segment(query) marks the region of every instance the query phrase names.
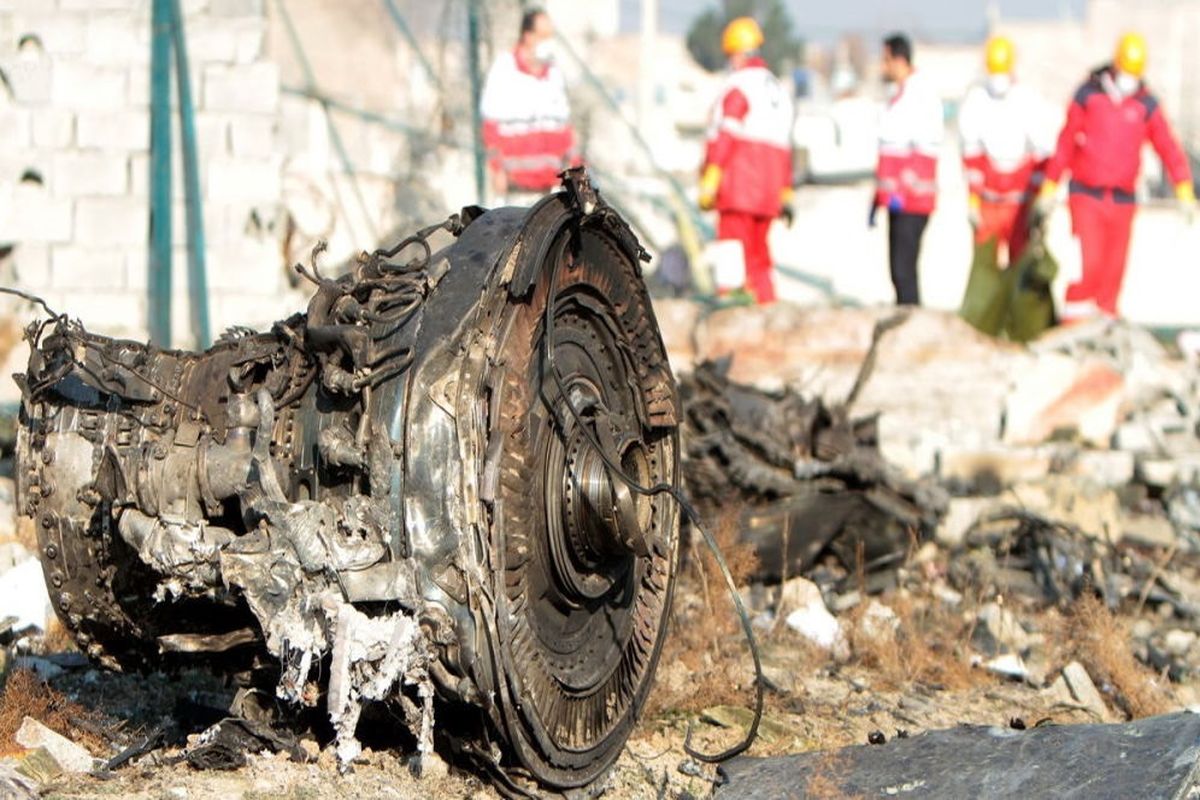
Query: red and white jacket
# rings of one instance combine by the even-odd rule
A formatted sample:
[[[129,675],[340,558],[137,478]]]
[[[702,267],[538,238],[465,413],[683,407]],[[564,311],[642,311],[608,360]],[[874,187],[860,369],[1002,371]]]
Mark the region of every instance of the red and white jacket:
[[[959,110],[958,126],[962,144],[962,152],[969,191],[988,203],[1024,203],[1029,197],[1033,186],[1041,181],[1041,173],[1053,148],[1053,131],[1045,105],[1034,91],[1020,84],[1014,84],[1002,95],[994,93],[981,83],[970,89]]]
[[[773,218],[781,212],[781,192],[792,184],[792,128],[794,121],[793,106],[787,90],[759,58],[752,58],[745,66],[730,73],[710,117],[704,166],[717,165],[722,175],[714,206],[720,212],[732,211]]]
[[[880,122],[879,158],[876,175],[877,182],[876,203],[891,210],[921,214],[931,214],[936,204],[936,172],[937,158],[944,132],[943,104],[937,94],[920,73],[914,72],[904,82],[883,110]]]
[[[558,185],[558,174],[565,168],[579,163],[574,130],[570,122],[568,101],[563,74],[554,64],[548,64],[537,70],[523,60],[517,51],[501,53],[488,73],[481,101],[481,111],[484,123],[483,136],[491,167],[505,172],[511,189],[545,191]]]
[[[1142,145],[1148,140],[1156,150],[1173,185],[1193,180],[1188,159],[1172,131],[1156,98],[1142,84],[1133,95],[1123,96],[1116,89],[1111,68],[1104,68],[1092,74],[1076,93],[1069,107],[1066,121],[1058,139],[1056,150],[1047,167],[1046,177],[1057,182],[1067,170],[1071,173],[1071,192],[1098,196],[1111,196],[1117,202],[1133,203],[1135,186],[1140,167]]]

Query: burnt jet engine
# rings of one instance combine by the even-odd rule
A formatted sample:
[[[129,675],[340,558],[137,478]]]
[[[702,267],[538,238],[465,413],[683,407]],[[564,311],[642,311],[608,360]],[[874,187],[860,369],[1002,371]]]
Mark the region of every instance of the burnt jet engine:
[[[307,309],[262,333],[236,328],[202,354],[95,336],[62,315],[32,324],[17,457],[20,508],[35,519],[45,576],[56,611],[85,653],[109,669],[132,669],[189,656],[269,680],[277,696],[299,707],[325,707],[333,726],[339,759],[347,765],[361,749],[355,734],[364,703],[391,702],[425,754],[439,729],[501,774],[530,777],[546,787],[577,787],[593,781],[616,759],[645,701],[663,640],[678,553],[679,513],[669,495],[636,490],[678,481],[678,396],[639,266],[643,252],[627,225],[593,190],[582,170],[571,170],[562,189],[531,208],[471,208],[384,251],[361,255],[348,274],[335,279],[297,266],[317,286]],[[434,253],[428,238],[443,227],[456,238]]]

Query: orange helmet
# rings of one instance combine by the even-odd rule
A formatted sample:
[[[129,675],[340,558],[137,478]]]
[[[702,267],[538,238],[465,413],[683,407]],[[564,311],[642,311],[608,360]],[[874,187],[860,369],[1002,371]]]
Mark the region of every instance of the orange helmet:
[[[722,41],[723,51],[728,55],[751,52],[761,47],[764,40],[764,36],[759,24],[751,17],[740,17],[731,21],[725,28]]]
[[[1008,74],[1012,72],[1015,59],[1015,48],[1013,43],[1009,38],[1002,36],[994,36],[988,40],[985,49],[985,63],[988,74]]]
[[[1140,78],[1144,74],[1147,57],[1147,45],[1144,37],[1136,32],[1127,32],[1119,39],[1114,60],[1115,67],[1121,71]]]

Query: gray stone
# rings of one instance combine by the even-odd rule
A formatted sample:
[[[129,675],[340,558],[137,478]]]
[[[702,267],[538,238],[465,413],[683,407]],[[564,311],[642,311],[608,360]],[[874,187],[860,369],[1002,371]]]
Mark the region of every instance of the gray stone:
[[[721,766],[728,780],[716,792],[717,799],[762,800],[784,797],[797,800],[837,797],[919,797],[925,800],[958,800],[962,798],[1061,798],[1068,800],[1135,797],[1144,800],[1188,797],[1195,788],[1200,744],[1200,715],[1184,712],[1117,725],[1047,725],[1024,731],[981,726],[965,726],[895,739],[882,746],[859,745],[832,751],[819,751],[763,758],[739,757]]]
[[[1073,661],[1063,668],[1062,675],[1072,695],[1077,702],[1101,719],[1107,717],[1107,707],[1102,696],[1091,679],[1085,667],[1077,661]]]
[[[1123,516],[1121,540],[1125,542],[1146,547],[1168,548],[1177,543],[1177,535],[1175,529],[1170,520],[1163,516],[1147,514],[1129,514]]]
[[[15,737],[16,742],[26,749],[35,750],[41,748],[48,752],[62,771],[69,773],[86,773],[93,769],[96,761],[86,749],[30,717],[25,717]]]
[[[1013,612],[997,603],[992,602],[982,607],[978,613],[979,624],[975,630],[975,642],[986,654],[993,655],[1008,652],[1019,654],[1024,654],[1041,641],[1041,637],[1028,633],[1021,624]]]

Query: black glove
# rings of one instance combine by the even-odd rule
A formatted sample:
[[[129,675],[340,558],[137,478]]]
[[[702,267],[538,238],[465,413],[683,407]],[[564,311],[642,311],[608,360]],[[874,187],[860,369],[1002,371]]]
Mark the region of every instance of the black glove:
[[[793,206],[790,204],[784,204],[781,208],[779,215],[779,218],[785,223],[787,227],[791,228],[793,225],[795,217],[795,212]]]

